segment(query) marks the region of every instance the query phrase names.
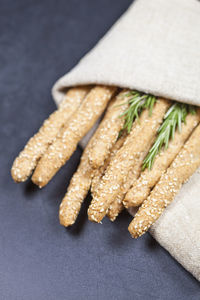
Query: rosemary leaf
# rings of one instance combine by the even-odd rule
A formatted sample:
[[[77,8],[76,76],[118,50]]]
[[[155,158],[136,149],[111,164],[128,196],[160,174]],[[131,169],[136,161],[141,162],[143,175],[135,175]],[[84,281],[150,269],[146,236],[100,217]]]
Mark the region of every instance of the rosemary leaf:
[[[181,131],[182,123],[186,123],[186,117],[188,113],[195,114],[196,112],[195,107],[193,106],[181,103],[175,102],[168,110],[166,114],[165,115],[162,125],[159,127],[157,137],[154,143],[143,162],[142,171],[146,168],[151,169],[155,160],[157,154],[159,154],[162,148],[167,149],[169,144],[170,139],[173,139],[176,130],[177,128],[180,133]]]
[[[122,132],[127,131],[127,133],[130,133],[133,123],[135,119],[139,119],[139,117],[143,109],[147,109],[149,110],[149,114],[151,117],[154,105],[156,101],[156,97],[152,95],[139,92],[135,91],[131,91],[129,92],[124,96],[128,98],[126,102],[125,102],[120,105],[123,105],[128,102],[129,106],[127,110],[120,115],[120,117],[124,117],[124,125],[122,129],[119,134],[120,137],[122,133]]]

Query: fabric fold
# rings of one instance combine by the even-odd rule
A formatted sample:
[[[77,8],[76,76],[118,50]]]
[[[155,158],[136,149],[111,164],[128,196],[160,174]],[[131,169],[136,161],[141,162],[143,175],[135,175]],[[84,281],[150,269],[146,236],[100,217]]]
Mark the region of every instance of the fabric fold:
[[[53,96],[57,101],[61,101],[63,94],[63,89],[70,86],[92,83],[114,85],[130,88],[150,93],[159,96],[200,105],[200,87],[199,83],[200,73],[200,57],[199,53],[200,49],[200,3],[196,0],[150,0],[136,0],[128,10],[116,23],[91,51],[86,55],[72,71],[65,75],[57,81],[53,88]]]

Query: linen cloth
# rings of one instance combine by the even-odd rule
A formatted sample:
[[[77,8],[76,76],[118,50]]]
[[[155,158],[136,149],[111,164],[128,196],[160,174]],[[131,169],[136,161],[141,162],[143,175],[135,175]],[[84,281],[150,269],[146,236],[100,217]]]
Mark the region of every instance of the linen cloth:
[[[114,85],[124,88],[134,89],[167,98],[200,106],[200,2],[196,0],[136,0],[128,10],[89,53],[72,70],[57,81],[53,87],[52,94],[58,105],[62,100],[67,87],[86,84],[99,84]],[[150,230],[153,237],[174,257],[200,281],[200,175],[198,170],[183,187],[176,198]],[[82,142],[83,147],[87,143],[89,134]]]

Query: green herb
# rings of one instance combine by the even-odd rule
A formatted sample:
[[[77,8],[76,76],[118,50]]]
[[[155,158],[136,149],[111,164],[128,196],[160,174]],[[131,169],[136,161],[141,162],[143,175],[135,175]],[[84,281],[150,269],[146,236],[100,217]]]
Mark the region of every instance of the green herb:
[[[143,109],[148,109],[151,116],[153,108],[157,98],[151,95],[135,91],[131,91],[125,94],[125,96],[129,99],[125,102],[120,105],[123,105],[126,103],[130,104],[129,105],[128,109],[123,113],[119,116],[124,118],[124,125],[121,131],[119,132],[121,136],[122,132],[126,131],[130,133],[134,120],[139,118],[139,116]]]
[[[196,112],[194,107],[190,105],[175,102],[169,109],[165,115],[164,120],[162,124],[158,130],[158,134],[156,139],[154,143],[143,162],[143,166],[142,169],[148,168],[150,170],[152,167],[155,160],[157,154],[159,154],[162,148],[166,149],[168,148],[169,140],[174,138],[174,135],[177,128],[178,128],[179,132],[181,132],[182,122],[186,123],[185,122],[186,117],[188,113],[195,114]]]

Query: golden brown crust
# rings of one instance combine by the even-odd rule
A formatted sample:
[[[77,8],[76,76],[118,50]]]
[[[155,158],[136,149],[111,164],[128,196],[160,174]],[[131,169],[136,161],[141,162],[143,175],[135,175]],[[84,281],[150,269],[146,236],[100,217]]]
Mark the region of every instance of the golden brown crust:
[[[163,150],[157,157],[151,170],[146,169],[141,175],[134,183],[132,188],[127,193],[123,202],[126,208],[134,206],[139,206],[148,196],[151,190],[164,172],[174,159],[195,127],[196,127],[199,121],[200,114],[198,113],[194,115],[190,114],[186,117],[186,124],[183,124],[181,133],[176,131],[174,138],[169,144],[168,150]]]
[[[124,142],[126,138],[126,135],[122,135],[117,141],[114,145],[107,159],[105,160],[104,165],[99,168],[95,170],[94,175],[92,179],[91,190],[92,196],[93,194],[97,188],[106,169],[110,162],[110,161],[117,151],[120,149]],[[123,209],[124,207],[122,202],[122,198],[123,199],[121,195],[119,195],[119,198],[115,199],[114,203],[109,207],[107,214],[108,218],[112,221],[114,221],[118,215]]]
[[[99,168],[94,170],[94,172],[92,180],[91,189],[91,193],[93,194],[97,188],[98,184],[100,183],[101,179],[104,174],[106,169],[110,162],[112,158],[121,147],[123,144],[126,138],[126,135],[122,135],[113,146],[108,156],[103,165]]]
[[[113,100],[111,104],[109,106],[106,114],[106,118],[104,118],[101,130],[98,131],[98,136],[94,143],[93,142],[93,146],[90,151],[89,155],[89,159],[92,166],[92,167],[96,169],[103,165],[105,160],[108,155],[108,154],[115,143],[118,137],[119,133],[122,128],[124,123],[124,119],[120,117],[119,116],[127,109],[128,105],[128,103],[124,103],[124,98],[127,93],[127,90],[124,90],[118,94]]]
[[[139,157],[140,158],[135,160],[133,168],[129,171],[127,176],[120,188],[119,192],[117,195],[115,200],[113,201],[108,210],[107,215],[110,219],[112,221],[114,221],[122,210],[123,210],[124,206],[124,203],[123,203],[125,195],[130,188],[138,177],[141,172],[141,168],[142,162],[148,150],[147,150],[145,154],[145,150],[143,153],[144,154]]]
[[[104,165],[99,168],[95,170],[94,175],[92,180],[91,189],[92,196],[93,194],[97,188],[106,169],[110,162],[110,161],[117,151],[120,149],[124,142],[126,137],[126,135],[122,135],[114,145],[112,149],[110,154],[104,163]],[[116,198],[114,202],[109,208],[107,214],[108,218],[112,221],[114,221],[120,212],[123,210],[124,206],[123,207],[121,196],[120,199]]]
[[[122,202],[124,196],[122,192],[121,195],[120,193],[112,203],[109,208],[106,215],[107,215],[108,219],[109,218],[113,223],[117,217],[122,211],[124,208],[124,206]]]
[[[99,137],[99,133],[102,129],[105,124],[104,120],[108,118],[109,111],[107,110],[104,117],[99,126],[86,147],[83,153],[80,164],[76,172],[72,178],[66,194],[62,201],[60,207],[59,216],[61,225],[68,226],[73,225],[77,217],[81,207],[81,205],[89,190],[91,185],[91,181],[93,180],[94,175],[96,175],[96,184],[103,171],[106,167],[106,162],[102,167],[98,169],[93,169],[89,162],[89,153],[91,153],[91,149],[93,149],[93,145],[98,137]],[[117,142],[113,148],[114,148],[121,143],[122,138]],[[109,107],[112,105],[110,103]],[[93,183],[94,186],[95,179]]]
[[[32,177],[33,182],[41,187],[45,186],[57,172],[66,162],[70,157],[76,148],[78,143],[81,139],[91,128],[105,109],[107,104],[113,95],[116,90],[116,87],[96,86],[89,92],[77,110],[73,114],[70,119],[67,123],[67,125],[62,128],[57,137],[44,154],[38,163],[38,164]]]
[[[49,117],[43,124],[39,130],[28,142],[23,150],[15,160],[12,167],[11,172],[13,179],[17,182],[21,182],[26,180],[31,174],[40,158],[44,153],[48,147],[56,137],[60,129],[66,122],[72,114],[77,109],[81,102],[89,91],[91,87],[87,86],[79,87],[71,88],[66,94],[59,108],[53,113]]]
[[[156,185],[152,191],[150,195],[143,203],[136,214],[133,220],[130,224],[128,229],[132,236],[132,237],[136,238],[140,236],[146,232],[149,228],[160,216],[166,207],[171,203],[183,184],[195,171],[200,165],[200,125],[198,125],[173,162],[167,170],[161,177],[159,181]]]
[[[93,193],[96,189],[98,185],[99,184],[102,177],[105,171],[107,166],[107,162],[105,162],[104,165],[97,169],[94,169],[93,178],[92,177],[91,188],[91,192],[93,195]]]
[[[93,171],[90,165],[89,164],[88,155],[88,151],[90,147],[91,144],[87,144],[89,145],[85,148],[83,155],[82,155],[80,164],[76,172],[73,176],[70,182],[67,192],[64,197],[60,205],[59,214],[60,224],[66,227],[69,226],[73,225],[76,220],[77,217],[81,207],[81,205],[88,192],[89,191],[92,177]]]
[[[120,191],[121,187],[127,176],[130,170],[133,168],[135,161],[140,159],[148,149],[149,145],[154,137],[166,111],[169,106],[169,101],[161,99],[157,101],[153,110],[152,116],[149,116],[149,113],[146,109],[141,115],[140,120],[135,122],[131,131],[123,145],[113,158],[107,168],[106,172],[101,181],[97,189],[93,195],[93,199],[89,207],[88,212],[89,219],[99,223],[105,215],[109,207],[115,199]]]
[[[89,190],[91,186],[91,192],[92,188],[96,188],[100,180],[101,176],[105,169],[110,158],[110,156],[107,159],[105,163],[101,168],[97,169],[93,169],[89,163],[88,155],[90,151],[93,146],[93,143],[98,136],[98,132],[103,125],[103,119],[98,128],[89,142],[85,149],[81,158],[81,161],[76,172],[73,176],[70,182],[67,192],[62,201],[59,212],[60,224],[66,227],[73,225],[77,217],[81,207],[81,205]],[[122,136],[115,144],[112,149],[111,153],[111,157],[123,143],[126,137]],[[93,185],[91,185],[92,181]],[[106,113],[105,116],[106,119]]]

